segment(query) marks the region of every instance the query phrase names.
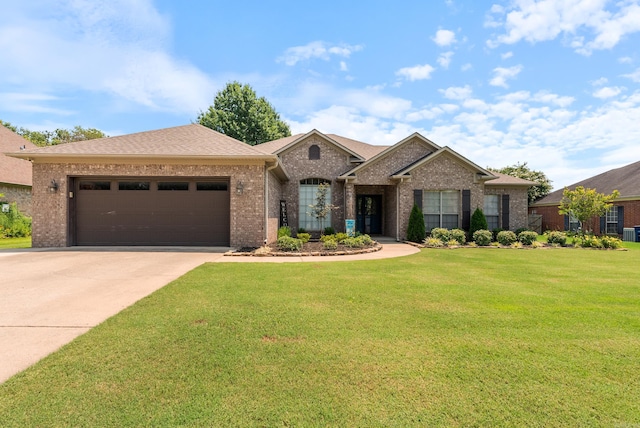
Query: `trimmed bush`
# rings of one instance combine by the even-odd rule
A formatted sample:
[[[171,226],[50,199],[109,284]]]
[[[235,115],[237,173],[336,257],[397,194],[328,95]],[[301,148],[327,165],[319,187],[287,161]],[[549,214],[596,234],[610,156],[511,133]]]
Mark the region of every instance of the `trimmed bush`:
[[[574,247],[593,248],[604,248],[602,241],[598,237],[591,235],[582,235],[575,238],[574,241]]]
[[[506,230],[498,233],[497,237],[497,241],[500,245],[509,246],[517,241],[517,237],[515,233],[511,231],[506,231]]]
[[[283,236],[278,239],[276,243],[278,247],[281,251],[299,251],[302,247],[303,243],[300,239],[289,237],[291,236]]]
[[[360,248],[364,246],[365,246],[360,238],[361,237],[349,237],[342,241],[342,244],[350,248]]]
[[[420,208],[415,204],[414,205],[411,211],[408,225],[407,230],[407,240],[413,242],[420,243],[425,239],[426,233],[424,219],[423,214]]]
[[[334,235],[335,233],[335,231],[333,227],[329,226],[324,228],[323,233],[325,235]]]
[[[481,229],[474,232],[472,238],[473,236],[473,241],[479,246],[489,246],[492,240],[492,235],[491,231],[485,229]]]
[[[610,236],[602,236],[600,240],[601,240],[603,247],[609,249],[618,249],[622,247],[622,242],[619,238]]]
[[[536,232],[527,230],[524,230],[517,234],[518,241],[525,245],[531,246],[533,243],[537,241],[538,234]]]
[[[323,248],[326,250],[336,250],[338,246],[338,243],[334,240],[327,240],[323,242]]]
[[[504,231],[504,229],[502,228],[496,228],[492,230],[493,237],[493,241],[497,241],[497,237],[500,232]]]
[[[563,246],[566,244],[567,237],[566,233],[557,231],[553,231],[548,233],[547,237],[547,241],[549,244],[553,244]]]
[[[458,242],[460,244],[465,244],[466,240],[466,234],[464,230],[460,229],[452,229],[449,233],[450,240],[454,240]]]
[[[477,230],[488,230],[488,225],[485,216],[483,212],[480,208],[476,208],[476,209],[472,215],[470,222],[470,227],[469,234],[472,238]]]
[[[450,238],[450,232],[448,229],[442,228],[435,228],[431,230],[430,235],[432,237],[440,240],[444,243],[448,242]]]
[[[428,237],[424,240],[423,244],[428,247],[433,247],[435,248],[444,246],[444,243],[439,239],[432,236]]]
[[[517,229],[516,228],[515,233],[518,237],[520,234],[521,233],[525,231],[530,231],[529,229],[525,227],[522,227]]]
[[[301,240],[303,244],[309,242],[311,235],[308,233],[298,233],[297,236],[297,238]]]
[[[336,241],[339,243],[343,241],[345,239],[349,237],[347,233],[336,233],[334,236]]]
[[[337,242],[336,236],[332,234],[328,235],[324,235],[320,236],[320,241],[322,242],[326,242],[331,240]]]
[[[291,237],[291,228],[288,226],[283,226],[278,229],[278,238],[285,236],[290,237]]]

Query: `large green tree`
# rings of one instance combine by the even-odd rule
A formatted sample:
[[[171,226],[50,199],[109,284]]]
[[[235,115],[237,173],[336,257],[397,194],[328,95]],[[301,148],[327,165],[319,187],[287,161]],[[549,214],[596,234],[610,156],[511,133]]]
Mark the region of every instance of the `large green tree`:
[[[40,147],[94,139],[108,137],[103,131],[93,128],[84,128],[80,126],[76,126],[71,129],[63,129],[59,128],[53,131],[32,131],[22,127],[18,128],[10,123],[0,120],[0,124],[6,127],[31,142],[35,145]]]
[[[612,201],[619,197],[619,193],[616,189],[609,195],[598,193],[595,189],[585,188],[581,185],[572,190],[565,188],[563,192],[563,196],[559,208],[560,215],[571,215],[579,221],[582,234],[587,230],[593,230],[593,224],[590,223],[592,219],[603,216],[612,205]]]
[[[552,189],[551,181],[543,172],[530,169],[526,162],[522,164],[518,163],[514,165],[504,167],[499,169],[489,168],[490,171],[498,172],[504,174],[523,179],[538,183],[528,189],[528,199],[530,204],[549,194]]]
[[[197,122],[205,126],[251,145],[255,145],[292,135],[289,126],[281,120],[279,115],[268,101],[263,97],[258,98],[254,90],[247,84],[243,85],[235,81],[227,84],[225,88],[216,94],[213,105],[206,111],[199,114]]]

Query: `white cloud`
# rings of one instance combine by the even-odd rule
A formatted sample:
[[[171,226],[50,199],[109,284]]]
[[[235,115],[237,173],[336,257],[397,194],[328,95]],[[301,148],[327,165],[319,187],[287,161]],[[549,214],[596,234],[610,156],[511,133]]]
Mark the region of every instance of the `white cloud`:
[[[628,56],[623,56],[625,57],[620,57],[618,60],[619,63],[624,64],[629,64],[633,63],[633,59],[632,58]]]
[[[60,90],[80,90],[114,95],[119,99],[141,104],[155,109],[189,114],[206,106],[216,86],[206,75],[190,63],[174,59],[169,53],[167,47],[171,32],[170,23],[146,0],[130,1],[124,0],[102,1],[90,1],[59,2],[54,9],[37,3],[13,5],[10,21],[0,22],[0,49],[3,53],[3,59],[0,63],[0,83],[11,85],[15,88],[38,87],[40,91],[55,95]],[[39,108],[50,109],[43,102]],[[46,63],[46,72],[42,71]]]
[[[468,63],[466,63],[461,67],[461,71],[468,71],[473,69],[473,68],[472,64]]]
[[[513,53],[514,52],[511,51],[501,54],[501,57],[504,61],[504,59],[508,59],[512,57],[513,57]]]
[[[602,99],[611,98],[616,96],[620,94],[624,88],[616,87],[602,87],[596,91],[592,94],[594,97]]]
[[[463,87],[450,87],[446,89],[442,90],[442,89],[439,90],[446,99],[455,100],[464,100],[469,98],[472,94],[472,90],[470,86],[466,85]]]
[[[454,54],[454,52],[450,51],[448,52],[443,53],[438,57],[437,61],[440,66],[445,69],[448,69],[449,66],[452,58]]]
[[[452,44],[456,43],[456,37],[454,32],[449,30],[438,30],[432,39],[438,46],[449,46]]]
[[[635,82],[640,82],[640,67],[633,72],[629,74],[625,74],[622,76],[630,79]]]
[[[489,81],[489,85],[496,86],[507,88],[508,87],[507,80],[515,78],[522,70],[523,66],[520,65],[507,68],[502,67],[498,67],[493,70],[494,74],[493,78]]]
[[[608,83],[608,79],[606,77],[602,77],[590,83],[594,86],[601,86],[607,83]]]
[[[344,61],[340,61],[340,70],[342,71],[346,71],[344,72],[348,71],[348,67],[346,62]]]
[[[542,0],[538,1],[524,0],[515,0],[508,10],[501,7],[493,8],[485,25],[489,27],[503,26],[506,32],[486,42],[489,47],[496,47],[502,44],[513,44],[523,40],[533,43],[552,40],[563,34],[570,40],[569,45],[582,55],[589,55],[594,50],[610,49],[619,43],[624,36],[640,31],[640,6],[635,0],[612,3],[606,0]],[[589,40],[585,41],[588,35]]]
[[[397,76],[403,77],[407,80],[412,81],[429,79],[431,77],[431,73],[435,70],[432,66],[428,64],[418,65],[412,67],[408,67],[402,68],[395,72]]]
[[[345,44],[339,45],[330,45],[323,41],[313,41],[306,45],[291,47],[286,50],[283,55],[277,58],[276,62],[283,62],[289,66],[293,66],[299,62],[316,58],[327,61],[333,56],[348,58],[353,53],[362,50],[362,45],[349,45]]]

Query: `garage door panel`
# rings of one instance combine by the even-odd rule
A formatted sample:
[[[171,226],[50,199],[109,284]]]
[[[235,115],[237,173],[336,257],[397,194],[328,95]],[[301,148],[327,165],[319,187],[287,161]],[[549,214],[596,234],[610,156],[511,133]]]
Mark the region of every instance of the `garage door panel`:
[[[165,179],[148,179],[151,183],[148,190],[120,190],[120,188],[136,188],[132,183],[141,180],[128,178],[108,178],[112,184],[109,190],[96,190],[85,184],[83,189],[83,178],[78,178],[79,187],[76,191],[76,217],[75,221],[77,245],[182,245],[186,246],[229,245],[229,196],[228,185],[225,181],[216,180],[224,190],[208,191],[197,191],[196,179],[189,180],[188,190],[158,190],[158,182],[185,182],[185,180]],[[126,186],[119,186],[117,182],[126,182]],[[164,188],[172,186],[163,183]],[[179,184],[173,187],[185,187]]]

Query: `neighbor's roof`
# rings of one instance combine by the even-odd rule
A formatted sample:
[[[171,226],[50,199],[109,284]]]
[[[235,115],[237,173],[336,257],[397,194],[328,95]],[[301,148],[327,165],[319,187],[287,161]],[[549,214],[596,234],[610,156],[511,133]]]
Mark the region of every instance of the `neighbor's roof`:
[[[615,169],[611,170],[586,179],[566,187],[572,190],[579,186],[586,188],[594,189],[599,193],[607,195],[611,194],[615,189],[621,193],[617,200],[635,200],[640,199],[640,161]],[[531,205],[559,205],[562,199],[564,188],[556,190],[533,204]]]
[[[186,158],[200,157],[219,158],[234,158],[275,160],[274,156],[259,150],[247,144],[198,124],[192,124],[181,126],[112,137],[69,143],[23,151],[11,155],[25,159],[80,157],[85,158],[116,157],[129,158],[133,157]]]
[[[32,167],[31,162],[24,160],[6,156],[5,153],[14,152],[19,152],[21,148],[32,149],[37,148],[34,144],[5,127],[0,124],[0,182],[5,183],[29,186],[32,186]]]
[[[486,182],[486,186],[525,186],[530,187],[538,184],[536,182],[519,178],[493,171],[489,171],[495,176],[499,178]]]

